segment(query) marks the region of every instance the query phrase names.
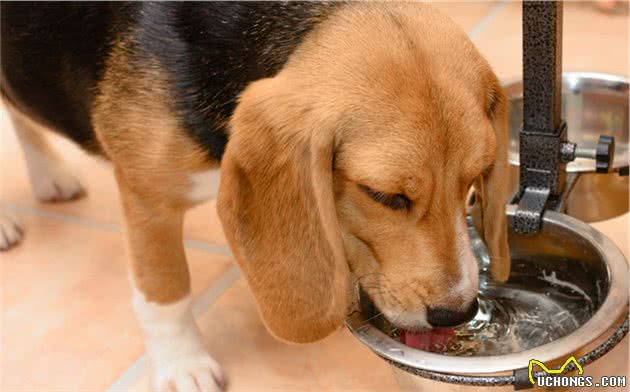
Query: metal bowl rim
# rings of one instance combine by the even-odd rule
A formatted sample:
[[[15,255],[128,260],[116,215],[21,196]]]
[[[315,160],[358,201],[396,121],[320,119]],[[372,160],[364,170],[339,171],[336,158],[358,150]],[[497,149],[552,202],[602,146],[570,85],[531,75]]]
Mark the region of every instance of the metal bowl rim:
[[[516,353],[502,355],[470,357],[457,357],[431,353],[411,348],[393,339],[369,323],[366,324],[360,312],[353,313],[346,321],[346,326],[359,340],[377,354],[390,360],[410,367],[452,374],[494,374],[513,371],[515,369],[526,367],[532,358],[545,362],[563,357],[594,342],[609,330],[611,323],[621,318],[628,310],[628,265],[621,251],[604,235],[592,227],[572,217],[548,210],[544,216],[545,223],[554,225],[579,235],[590,243],[598,252],[606,263],[610,281],[608,295],[600,307],[589,320],[572,333],[542,346]],[[516,206],[507,206],[507,216],[514,216]]]

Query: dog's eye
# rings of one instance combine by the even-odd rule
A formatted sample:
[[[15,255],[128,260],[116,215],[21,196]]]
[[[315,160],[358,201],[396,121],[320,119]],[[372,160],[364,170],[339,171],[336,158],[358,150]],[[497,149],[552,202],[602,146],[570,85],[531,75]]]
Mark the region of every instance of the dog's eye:
[[[376,191],[365,185],[359,185],[359,188],[375,201],[395,210],[405,209],[409,209],[411,206],[411,200],[403,194],[392,194]]]

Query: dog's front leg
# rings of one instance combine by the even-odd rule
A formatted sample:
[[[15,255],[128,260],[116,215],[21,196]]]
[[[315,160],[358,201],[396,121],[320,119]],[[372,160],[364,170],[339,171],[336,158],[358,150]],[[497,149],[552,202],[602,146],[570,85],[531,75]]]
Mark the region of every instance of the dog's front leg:
[[[160,391],[220,391],[225,389],[226,381],[219,365],[207,353],[199,330],[191,313],[190,281],[188,268],[183,246],[182,230],[185,207],[164,199],[156,192],[140,192],[117,171],[117,178],[121,192],[126,220],[128,247],[132,265],[132,280],[134,287],[133,305],[144,334],[146,350],[152,363],[154,388]]]

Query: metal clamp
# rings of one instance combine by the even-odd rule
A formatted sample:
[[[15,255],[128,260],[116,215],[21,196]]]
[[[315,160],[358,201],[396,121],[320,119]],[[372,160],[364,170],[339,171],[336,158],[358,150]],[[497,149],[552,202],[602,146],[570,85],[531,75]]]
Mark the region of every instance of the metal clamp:
[[[550,2],[524,1],[523,6],[523,64],[524,86],[523,98],[524,122],[520,135],[520,185],[517,197],[518,207],[513,225],[516,232],[522,234],[535,234],[541,229],[543,212],[551,204],[557,204],[564,188],[566,174],[565,165],[573,155],[571,145],[567,143],[567,126],[561,119],[562,26],[562,2]]]
[[[529,131],[525,129],[521,130],[520,145],[521,156],[520,171],[520,188],[516,199],[518,206],[513,224],[516,232],[520,234],[535,234],[541,229],[543,213],[545,209],[556,209],[559,205],[565,190],[566,176],[565,165],[575,158],[575,145],[567,142],[567,130],[566,123],[561,122],[559,127],[553,132]]]

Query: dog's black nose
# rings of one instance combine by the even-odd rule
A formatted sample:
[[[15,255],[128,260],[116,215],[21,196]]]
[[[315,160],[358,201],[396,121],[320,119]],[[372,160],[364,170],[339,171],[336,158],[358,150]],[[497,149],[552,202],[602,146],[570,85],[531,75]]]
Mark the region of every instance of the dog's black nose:
[[[469,307],[469,308],[463,311],[454,311],[447,308],[440,307],[432,308],[428,308],[427,315],[427,320],[432,327],[454,327],[465,323],[471,320],[477,313],[479,306],[476,297]]]

